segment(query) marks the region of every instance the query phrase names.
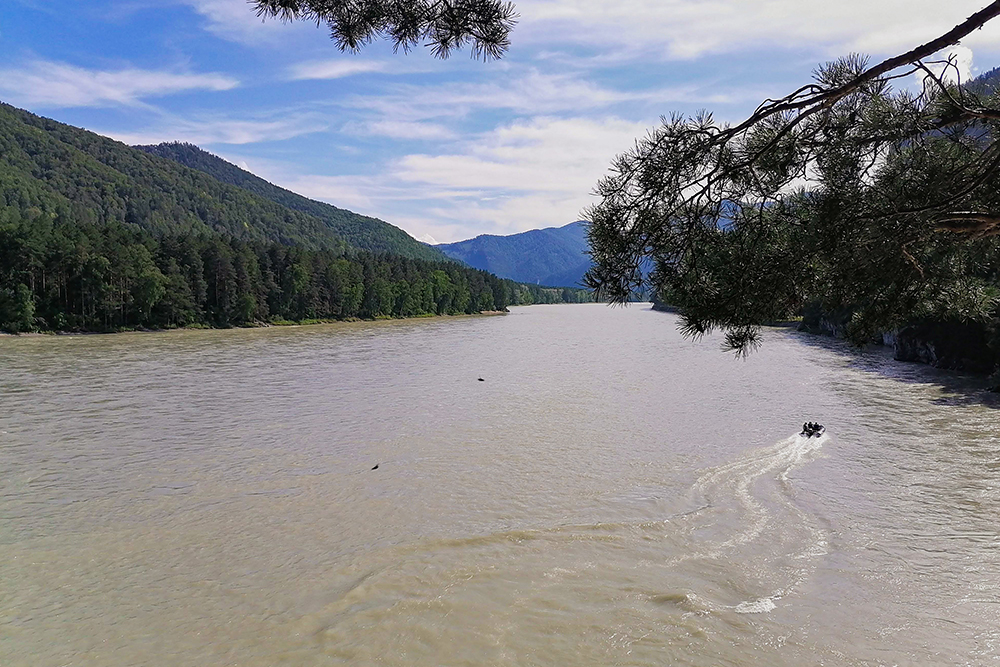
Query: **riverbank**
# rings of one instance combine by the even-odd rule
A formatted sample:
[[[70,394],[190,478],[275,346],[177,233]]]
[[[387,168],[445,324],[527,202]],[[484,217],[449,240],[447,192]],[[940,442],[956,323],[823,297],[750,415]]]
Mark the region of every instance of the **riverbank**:
[[[885,332],[871,340],[870,344],[892,348],[894,360],[919,363],[942,369],[960,371],[985,376],[995,372],[1000,361],[997,352],[991,344],[991,333],[986,324],[977,322],[926,321],[909,324],[895,331]],[[843,339],[849,314],[833,315],[814,313],[804,317],[797,327],[799,331]]]
[[[216,327],[198,324],[180,327],[160,328],[125,328],[101,331],[60,331],[56,330],[15,333],[0,331],[0,338],[16,338],[62,336],[97,336],[130,333],[164,333],[188,331],[218,331],[264,329],[279,327],[296,327],[329,324],[340,324],[402,321],[419,319],[464,318],[505,315],[510,313],[506,310],[491,310],[474,313],[444,314],[422,314],[403,318],[393,317],[330,319],[310,319],[298,321],[290,320],[279,320],[268,322],[257,322],[244,325],[221,327]]]
[[[960,371],[982,376],[988,376],[995,373],[1000,365],[1000,355],[991,344],[991,333],[984,323],[932,322],[910,324],[896,331],[886,332],[871,340],[869,344],[893,349],[893,359],[898,361],[918,363],[946,370]],[[768,323],[768,326],[792,328],[805,333],[843,339],[851,313],[830,314],[808,310],[803,317],[780,322]],[[652,309],[660,312],[679,313],[678,308],[660,303],[654,303]],[[996,390],[1000,390],[1000,378],[998,378]]]

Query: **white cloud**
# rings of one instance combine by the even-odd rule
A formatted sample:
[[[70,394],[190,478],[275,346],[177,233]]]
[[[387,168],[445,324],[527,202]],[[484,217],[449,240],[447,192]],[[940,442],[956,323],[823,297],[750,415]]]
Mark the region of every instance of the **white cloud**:
[[[937,76],[948,82],[954,83],[967,82],[972,78],[973,51],[965,46],[957,45],[943,51],[926,62],[927,67]],[[918,86],[924,86],[925,72],[919,71],[914,74]]]
[[[269,42],[275,39],[283,27],[287,36],[289,27],[274,19],[264,19],[257,16],[251,4],[245,0],[180,0],[181,4],[188,5],[206,20],[206,29],[221,38],[249,45],[259,45],[262,41]]]
[[[352,60],[348,55],[341,59],[305,62],[294,65],[290,70],[290,76],[292,80],[336,79],[358,74],[383,72],[388,69],[389,63],[382,61],[360,60]]]
[[[479,109],[503,109],[524,113],[546,113],[573,108],[603,106],[620,99],[619,93],[601,88],[594,84],[570,75],[543,74],[532,68],[514,75],[504,74],[500,80],[492,80],[485,83],[453,82],[434,85],[407,85],[393,86],[383,95],[356,96],[345,103],[355,108],[375,112],[386,118],[409,121],[462,116]]]
[[[429,141],[440,141],[454,139],[457,135],[452,129],[440,124],[426,122],[391,120],[384,120],[356,123],[349,123],[342,128],[342,132],[350,134],[361,134],[385,137],[395,139]]]
[[[354,96],[343,103],[365,113],[375,113],[380,119],[369,124],[386,123],[402,124],[438,119],[461,118],[477,111],[498,110],[526,116],[562,114],[578,115],[618,106],[655,108],[658,115],[667,104],[695,104],[716,105],[760,100],[763,92],[746,87],[721,89],[710,81],[694,84],[630,90],[609,88],[587,80],[580,74],[547,74],[532,68],[514,67],[486,83],[452,83],[420,86],[412,85],[393,86],[383,95]]]
[[[501,127],[465,145],[461,152],[444,155],[409,155],[400,161],[396,172],[402,180],[478,195],[499,191],[575,194],[582,203],[601,175],[605,172],[613,157],[632,145],[634,138],[643,134],[647,125],[612,118],[599,120],[581,118],[559,119],[542,117]]]
[[[184,118],[165,116],[156,124],[151,127],[137,131],[97,130],[102,134],[131,145],[179,141],[192,143],[202,146],[217,144],[241,145],[269,141],[279,141],[326,129],[326,125],[311,117],[294,115],[273,119],[240,119],[222,116]]]
[[[511,234],[533,228],[565,224],[579,218],[581,210],[595,201],[590,192],[615,155],[630,147],[635,137],[645,132],[647,125],[614,118],[596,119],[559,119],[543,117],[503,126],[455,147],[446,155],[411,154],[387,166],[374,176],[329,176],[298,173],[293,166],[258,160],[251,162],[252,171],[295,192],[390,221],[417,237],[428,235],[447,243],[483,233]]]
[[[250,158],[244,161],[248,164],[247,170],[268,181],[307,197],[319,200],[366,215],[385,218],[383,214],[392,208],[393,203],[402,200],[407,201],[413,197],[412,191],[396,188],[383,176],[378,178],[359,175],[340,176],[304,173],[295,165],[267,159]]]
[[[0,89],[20,104],[31,106],[56,107],[78,107],[139,106],[143,98],[164,96],[190,90],[205,90],[220,91],[232,89],[240,84],[236,79],[217,73],[202,74],[144,70],[131,68],[114,71],[90,70],[63,63],[47,61],[36,61],[19,68],[0,71]]]
[[[936,0],[841,0],[837,2],[805,2],[798,0],[536,0],[518,5],[523,18],[514,38],[514,43],[574,43],[604,48],[638,48],[670,58],[689,59],[713,53],[728,53],[763,47],[803,48],[835,55],[856,51],[885,55],[906,49],[938,36],[983,7],[985,0],[957,0],[944,4]],[[989,25],[968,39],[997,48],[1000,26]]]

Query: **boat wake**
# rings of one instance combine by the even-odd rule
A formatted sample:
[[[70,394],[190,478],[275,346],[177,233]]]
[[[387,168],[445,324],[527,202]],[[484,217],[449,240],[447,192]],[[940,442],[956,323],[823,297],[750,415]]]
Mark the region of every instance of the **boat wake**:
[[[827,553],[828,533],[818,520],[799,506],[791,476],[794,471],[814,458],[829,438],[825,435],[794,435],[768,447],[754,450],[737,460],[709,470],[701,475],[693,486],[693,492],[703,511],[698,512],[697,525],[691,526],[691,552],[677,559],[678,563],[693,559],[725,562],[727,566],[740,568],[746,576],[746,589],[763,589],[767,592],[727,606],[741,614],[767,613],[775,609],[778,601],[804,582],[812,572],[816,560]]]

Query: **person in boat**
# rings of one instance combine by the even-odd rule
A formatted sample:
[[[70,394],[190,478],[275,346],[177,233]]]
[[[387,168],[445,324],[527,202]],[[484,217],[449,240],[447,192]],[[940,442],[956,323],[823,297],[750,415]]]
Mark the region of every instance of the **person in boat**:
[[[823,426],[817,423],[811,422],[807,422],[803,424],[803,429],[801,435],[809,437],[820,434],[823,430]]]

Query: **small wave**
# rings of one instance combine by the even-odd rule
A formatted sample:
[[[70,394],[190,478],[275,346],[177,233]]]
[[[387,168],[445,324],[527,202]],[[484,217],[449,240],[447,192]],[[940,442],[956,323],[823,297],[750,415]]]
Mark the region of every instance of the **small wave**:
[[[768,597],[755,600],[742,602],[733,608],[737,613],[744,614],[754,614],[767,613],[776,609],[776,605],[773,599]]]

